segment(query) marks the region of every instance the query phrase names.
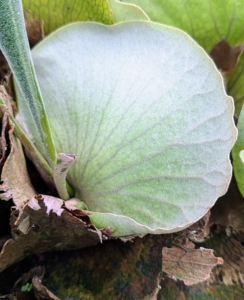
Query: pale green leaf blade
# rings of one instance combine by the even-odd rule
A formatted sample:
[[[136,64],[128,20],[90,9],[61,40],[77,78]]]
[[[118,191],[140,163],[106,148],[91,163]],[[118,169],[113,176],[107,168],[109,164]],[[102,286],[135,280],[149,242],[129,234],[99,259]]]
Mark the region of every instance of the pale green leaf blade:
[[[64,0],[55,1],[45,0],[23,0],[23,6],[25,14],[25,18],[33,18],[37,20],[44,20],[44,30],[46,35],[58,28],[64,25],[72,22],[81,21],[92,21],[101,22],[105,24],[114,24],[113,16],[112,12],[107,0],[72,0],[68,1]]]
[[[142,8],[152,21],[170,25],[182,29],[194,38],[208,53],[219,40],[226,39],[230,44],[232,46],[243,42],[243,31],[244,19],[243,0],[227,0],[223,1],[219,0],[176,0],[126,0],[125,2],[135,4]]]
[[[149,19],[148,17],[138,6],[120,2],[121,1],[113,0],[108,0],[108,2],[111,8],[113,13],[114,23],[122,22],[125,21],[136,20],[149,21]]]
[[[125,2],[136,4],[144,10],[153,22],[154,21],[173,26],[182,29],[191,35],[208,53],[216,43],[221,40],[227,40],[231,46],[234,46],[244,42],[243,27],[244,29],[244,19],[243,0],[227,0],[223,1],[219,0],[176,0],[126,0]],[[228,77],[227,92],[234,97],[236,107],[235,112],[238,116],[239,115],[244,99],[244,94],[243,81],[244,77],[243,73],[244,67],[244,58],[241,58],[236,70]]]
[[[55,145],[59,153],[71,153],[79,155],[68,173],[68,181],[76,192],[75,196],[85,202],[91,212],[90,218],[98,228],[109,226],[114,229],[113,236],[137,234],[173,232],[184,228],[202,217],[220,196],[226,192],[231,175],[229,153],[235,141],[236,133],[232,117],[233,113],[232,98],[226,95],[223,86],[222,78],[211,60],[200,47],[181,31],[165,26],[148,22],[127,22],[109,27],[92,23],[79,23],[70,25],[58,30],[37,46],[33,52],[33,57],[37,74],[44,97],[54,135]],[[30,131],[32,126],[19,94],[20,114]],[[36,139],[35,132],[31,132]]]

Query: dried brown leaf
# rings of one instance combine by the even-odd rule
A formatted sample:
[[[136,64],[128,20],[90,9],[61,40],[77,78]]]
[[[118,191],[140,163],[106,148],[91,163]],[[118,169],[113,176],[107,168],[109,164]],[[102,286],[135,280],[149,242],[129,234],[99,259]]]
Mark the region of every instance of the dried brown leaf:
[[[233,71],[235,68],[241,55],[244,50],[244,44],[241,44],[237,46],[233,47],[230,46],[226,40],[222,40],[217,43],[214,46],[209,54],[215,63],[217,67],[222,73],[227,74]]]
[[[9,132],[10,148],[11,148],[10,153],[2,169],[1,179],[5,184],[7,188],[7,200],[13,198],[14,203],[18,206],[22,204],[26,201],[31,197],[35,195],[36,193],[32,185],[27,171],[25,159],[20,141],[13,135],[14,126],[13,128],[13,124]],[[6,200],[2,196],[1,199]]]
[[[39,21],[39,20],[34,19],[30,13],[26,13],[25,19],[26,27],[29,43],[31,48],[41,40],[44,38],[44,24],[43,20]]]
[[[209,220],[210,220],[211,211],[209,211],[205,216],[188,228],[186,230],[187,237],[193,242],[196,243],[203,243],[205,239],[209,236],[210,230]],[[187,246],[183,245],[186,247],[189,247]]]
[[[105,227],[107,228],[101,229],[102,234],[103,234],[108,237],[110,237],[112,235],[113,231],[109,226]]]
[[[11,99],[8,95],[3,85],[0,85],[0,98],[5,101],[6,105],[0,105],[0,126],[1,130],[0,147],[1,151],[0,152],[0,174],[2,173],[2,169],[7,158],[9,154],[10,150],[9,132],[12,128],[12,124],[9,118],[8,111],[12,112],[12,108],[11,103],[12,103]]]
[[[10,220],[13,238],[7,241],[4,245],[1,253],[0,254],[0,272],[12,264],[22,259],[29,254],[34,253],[40,253],[50,251],[78,249],[94,245],[100,242],[99,236],[94,228],[90,224],[86,224],[82,219],[76,217],[66,209],[62,208],[64,206],[64,202],[60,199],[49,196],[40,196],[36,198],[33,198],[24,205],[22,209],[18,209],[11,214],[11,220]]]
[[[26,163],[22,147],[20,142],[14,135],[14,125],[11,121],[8,114],[8,109],[11,113],[12,107],[11,102],[11,98],[7,95],[6,91],[3,86],[0,86],[0,94],[1,98],[6,102],[6,106],[2,105],[0,107],[3,116],[2,119],[1,141],[2,158],[0,162],[1,179],[2,183],[0,187],[2,192],[1,197],[2,200],[8,200],[12,198],[15,204],[19,206],[32,197],[36,194],[36,193],[31,183],[26,166]]]
[[[209,278],[213,267],[219,264],[223,264],[223,259],[219,257],[214,257],[213,250],[209,249],[199,248],[201,249],[192,249],[175,247],[171,248],[163,247],[162,253],[163,267],[163,272],[167,273],[169,276],[177,278],[183,280],[186,285],[192,285],[205,280]]]
[[[19,285],[19,288],[24,285],[28,282],[30,282],[34,276],[37,276],[41,278],[41,280],[45,271],[45,268],[41,266],[40,266],[32,268],[28,273],[23,273],[21,277],[16,281],[12,289],[12,290],[16,290]]]
[[[205,216],[195,223],[189,227],[184,230],[181,231],[170,235],[166,235],[165,238],[165,246],[170,248],[173,246],[182,246],[186,248],[190,248],[192,249],[196,248],[194,243],[202,243],[208,238],[210,233],[209,220],[211,214],[210,210]]]
[[[34,293],[37,300],[45,299],[48,300],[59,300],[61,299],[57,297],[50,291],[44,286],[42,285],[40,277],[36,276],[34,276],[32,280],[32,284]]]
[[[7,158],[10,151],[9,132],[11,129],[11,125],[8,114],[6,111],[6,107],[2,105],[0,105],[0,113],[2,117],[1,118],[1,133],[0,146],[1,152],[0,150],[1,155],[0,162],[0,173],[2,173],[2,170]],[[0,95],[1,97],[1,93]]]

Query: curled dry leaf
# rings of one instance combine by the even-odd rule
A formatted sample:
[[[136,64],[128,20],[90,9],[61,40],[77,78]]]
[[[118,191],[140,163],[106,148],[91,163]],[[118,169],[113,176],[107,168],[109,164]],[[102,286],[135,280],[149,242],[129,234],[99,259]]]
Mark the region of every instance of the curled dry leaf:
[[[26,27],[29,43],[31,48],[41,40],[43,39],[45,35],[44,32],[44,24],[43,20],[38,20],[34,18],[33,18],[31,14],[27,12],[25,17]]]
[[[192,285],[205,280],[209,278],[213,267],[219,264],[223,264],[223,259],[219,257],[214,257],[213,250],[209,249],[199,248],[201,249],[192,249],[175,247],[171,248],[163,247],[162,253],[163,265],[163,271],[173,278],[175,277],[179,279],[183,280],[186,285]]]
[[[186,248],[194,249],[196,243],[198,244],[202,244],[205,240],[209,238],[210,231],[209,224],[209,219],[211,214],[210,210],[205,216],[195,223],[186,229],[175,234],[165,236],[165,247],[169,247],[170,248],[175,245],[180,245]],[[208,248],[212,248],[210,247],[205,247]]]
[[[37,300],[45,299],[55,300],[59,300],[61,299],[57,297],[50,291],[44,286],[42,285],[42,281],[40,277],[36,276],[34,276],[32,280],[32,284],[35,296]]]
[[[241,44],[234,47],[231,47],[227,41],[226,40],[222,40],[217,43],[214,46],[210,52],[210,55],[214,61],[218,69],[227,74],[234,70],[242,53],[244,50],[244,44]]]
[[[34,276],[37,276],[42,278],[44,274],[45,270],[45,268],[41,266],[40,266],[32,268],[28,273],[23,273],[20,278],[16,281],[12,289],[13,290],[20,289],[21,286],[31,281]]]
[[[204,217],[197,222],[193,224],[193,225],[186,229],[186,232],[187,236],[192,242],[197,243],[203,243],[206,238],[208,237],[210,232],[209,223],[211,212],[210,210]]]
[[[0,96],[4,101],[6,105],[0,105],[0,109],[2,116],[1,141],[1,148],[2,156],[0,161],[1,181],[2,182],[0,188],[2,192],[1,197],[2,200],[8,200],[12,198],[15,204],[19,206],[32,197],[36,194],[36,193],[32,185],[27,171],[25,159],[22,147],[20,141],[13,135],[14,129],[14,125],[11,121],[9,117],[8,111],[12,112],[11,100],[3,86],[0,86]]]
[[[22,147],[19,141],[13,134],[13,129],[14,131],[13,125],[9,132],[10,148],[11,148],[10,153],[3,167],[1,176],[1,180],[6,184],[7,194],[7,199],[2,198],[0,199],[7,200],[13,198],[14,203],[18,206],[24,203],[28,199],[36,194],[36,193],[31,183],[26,167],[25,158],[23,152]]]
[[[1,138],[0,142],[1,152],[0,163],[0,167],[1,173],[5,163],[10,150],[9,141],[9,130],[11,130],[11,124],[10,124],[8,115],[6,111],[6,107],[2,105],[0,105],[0,110],[2,118],[1,119]]]
[[[1,119],[0,117],[1,127],[1,134],[0,145],[1,149],[0,166],[0,172],[2,172],[3,167],[6,160],[11,150],[10,149],[9,133],[12,129],[13,126],[9,118],[8,113],[8,109],[12,114],[12,100],[10,96],[8,96],[7,92],[3,85],[0,85],[0,98],[4,101],[6,105],[0,105],[0,113]]]
[[[11,214],[11,227],[13,238],[6,242],[0,254],[0,272],[12,264],[22,259],[26,256],[33,253],[40,253],[49,251],[66,250],[78,249],[97,244],[103,238],[102,233],[98,235],[97,230],[87,221],[88,217],[77,217],[65,208],[64,202],[60,199],[49,196],[40,196],[39,197],[33,198],[16,211]]]
[[[226,76],[232,72],[236,67],[238,62],[241,55],[244,50],[244,44],[241,44],[234,47],[231,47],[227,41],[226,40],[222,40],[217,43],[216,43],[212,49],[209,54],[212,59],[223,76],[226,81]]]

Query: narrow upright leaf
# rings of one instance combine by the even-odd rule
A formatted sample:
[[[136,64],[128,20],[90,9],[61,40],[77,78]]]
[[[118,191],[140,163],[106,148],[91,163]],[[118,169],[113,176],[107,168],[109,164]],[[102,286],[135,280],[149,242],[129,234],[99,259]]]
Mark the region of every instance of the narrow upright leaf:
[[[0,23],[0,48],[6,58],[7,59],[18,85],[31,113],[30,117],[33,121],[33,125],[36,129],[36,131],[40,137],[39,143],[37,146],[50,165],[50,166],[54,166],[56,162],[56,152],[51,133],[42,98],[36,78],[25,29],[25,25],[22,8],[20,0],[10,0],[8,1],[0,0],[0,10],[1,14]]]

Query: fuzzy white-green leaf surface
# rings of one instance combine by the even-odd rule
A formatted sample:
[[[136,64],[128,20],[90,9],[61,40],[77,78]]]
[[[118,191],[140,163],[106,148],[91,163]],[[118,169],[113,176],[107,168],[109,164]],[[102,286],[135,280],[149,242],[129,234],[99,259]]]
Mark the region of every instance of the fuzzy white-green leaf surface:
[[[113,236],[123,236],[137,234],[174,232],[185,228],[203,216],[220,196],[226,192],[231,176],[231,168],[229,154],[236,138],[236,130],[232,119],[233,111],[233,100],[225,94],[221,77],[211,60],[205,53],[188,35],[177,29],[149,22],[130,22],[112,26],[101,25],[94,23],[75,23],[56,31],[34,49],[33,58],[36,71],[44,99],[56,146],[58,152],[77,154],[77,159],[68,174],[68,181],[76,192],[75,196],[85,202],[90,212],[91,221],[99,228],[110,226],[114,231]],[[18,96],[20,115],[35,138],[39,139],[19,93]]]

